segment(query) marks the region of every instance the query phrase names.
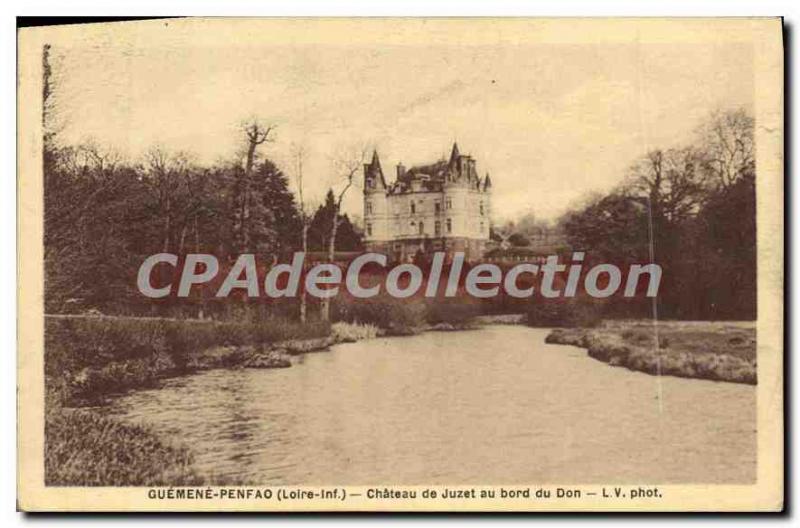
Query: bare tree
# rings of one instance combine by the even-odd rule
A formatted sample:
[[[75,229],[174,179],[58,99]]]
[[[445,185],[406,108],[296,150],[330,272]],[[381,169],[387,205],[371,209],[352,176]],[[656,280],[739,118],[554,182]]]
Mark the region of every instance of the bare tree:
[[[304,191],[304,178],[303,167],[306,154],[305,149],[302,145],[294,147],[292,154],[297,190],[299,212],[301,223],[301,245],[303,253],[306,254],[308,250],[308,232],[312,217],[309,213]],[[305,323],[307,319],[307,301],[305,288],[301,288],[300,297],[300,322]]]
[[[92,138],[85,141],[75,149],[76,162],[85,170],[90,170],[101,177],[103,177],[109,173],[113,173],[118,164],[122,161],[122,157],[117,150],[106,147],[100,146],[96,140]]]
[[[702,161],[701,154],[697,149],[690,147],[667,150],[663,161],[666,180],[666,185],[661,197],[663,213],[669,221],[679,221],[696,215],[708,195],[708,181],[701,169]]]
[[[246,151],[241,200],[239,207],[239,220],[238,231],[242,248],[246,250],[249,245],[249,224],[252,202],[251,188],[253,168],[256,160],[258,147],[265,143],[274,141],[273,135],[275,128],[275,124],[263,125],[258,119],[252,119],[242,125],[246,138]]]
[[[360,148],[344,152],[332,159],[332,167],[335,178],[342,187],[338,192],[334,192],[334,205],[327,251],[327,259],[329,263],[335,263],[335,248],[337,232],[339,228],[341,205],[346,194],[355,182],[355,178],[358,172],[363,166],[367,157],[367,148]],[[330,321],[330,300],[326,298],[321,300],[321,318],[325,321]]]
[[[189,166],[189,157],[183,153],[171,154],[161,147],[156,146],[149,149],[145,156],[147,179],[156,196],[159,210],[163,216],[162,238],[163,242],[162,247],[165,253],[170,252],[173,245],[172,234],[178,208],[176,202],[181,187],[185,185]]]
[[[627,193],[646,199],[651,214],[657,222],[662,219],[672,222],[679,222],[697,213],[701,204],[707,195],[707,178],[700,168],[703,162],[701,152],[691,147],[679,148],[681,149],[652,150],[630,168]]]
[[[714,179],[719,186],[724,189],[728,188],[740,178],[748,176],[752,177],[755,173],[754,119],[741,107],[736,110],[714,112],[707,121],[698,129],[704,160],[704,168]]]

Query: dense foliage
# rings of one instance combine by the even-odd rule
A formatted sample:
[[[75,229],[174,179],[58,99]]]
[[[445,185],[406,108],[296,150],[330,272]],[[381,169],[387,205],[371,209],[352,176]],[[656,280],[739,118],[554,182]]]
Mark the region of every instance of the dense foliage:
[[[147,304],[136,288],[136,273],[143,260],[153,253],[212,253],[224,263],[240,253],[255,253],[267,261],[280,258],[301,248],[301,218],[286,177],[278,167],[268,159],[256,161],[250,175],[237,163],[223,163],[209,168],[192,164],[186,156],[169,154],[154,148],[142,163],[126,163],[92,145],[59,147],[47,143],[44,162],[45,192],[45,240],[46,308],[48,313],[78,312],[93,308],[106,313],[175,313],[167,303]],[[326,251],[334,207],[331,193],[311,218],[309,234],[309,251]],[[347,216],[339,214],[337,250],[356,250],[361,248],[360,237]]]
[[[595,197],[582,207],[566,214],[560,222],[569,242],[575,250],[585,250],[588,258],[625,265],[636,262],[657,262],[664,269],[655,316],[684,319],[754,319],[756,315],[756,221],[754,121],[744,110],[714,113],[699,129],[693,147],[651,151],[633,165],[625,183],[608,195]],[[607,304],[607,314],[653,316],[653,304],[643,298],[636,302]]]

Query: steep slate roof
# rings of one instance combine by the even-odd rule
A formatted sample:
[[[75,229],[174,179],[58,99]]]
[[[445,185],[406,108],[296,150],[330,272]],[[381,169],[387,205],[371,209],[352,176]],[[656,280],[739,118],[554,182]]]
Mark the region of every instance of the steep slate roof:
[[[399,175],[394,183],[388,187],[390,193],[405,192],[410,187],[412,182],[420,180],[425,189],[433,191],[440,191],[443,185],[449,178],[457,177],[458,173],[459,160],[466,160],[465,164],[461,164],[461,170],[466,172],[466,181],[477,190],[485,190],[492,186],[487,172],[486,179],[481,179],[477,173],[474,160],[469,156],[462,156],[456,142],[454,142],[449,160],[443,159],[427,164],[414,166],[406,170]],[[383,176],[379,161],[375,151],[370,166],[371,171],[377,170]]]
[[[459,150],[457,144],[457,142],[454,142],[451,153],[450,162],[454,162],[458,159],[460,155]]]
[[[386,182],[380,163],[379,157],[376,149],[374,149],[372,159],[369,165],[370,171],[368,171],[372,174],[379,174],[383,187],[386,188],[387,186]]]
[[[444,179],[445,176],[448,170],[448,163],[444,160],[440,160],[431,164],[430,164],[413,167],[407,170],[406,174],[408,175],[412,174],[416,175],[420,174],[424,174],[436,179]]]

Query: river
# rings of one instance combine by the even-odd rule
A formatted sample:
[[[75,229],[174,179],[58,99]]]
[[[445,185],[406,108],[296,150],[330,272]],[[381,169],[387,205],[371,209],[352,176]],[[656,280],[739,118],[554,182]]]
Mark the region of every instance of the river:
[[[334,346],[331,351],[301,356],[291,369],[214,370],[166,381],[160,389],[133,392],[116,400],[111,411],[132,422],[144,422],[195,452],[197,470],[246,484],[338,484],[349,485],[613,483],[753,483],[756,471],[756,390],[754,386],[649,375],[607,365],[589,358],[583,349],[543,343],[548,330],[514,326],[489,326],[476,331],[432,332],[410,337],[384,338]]]

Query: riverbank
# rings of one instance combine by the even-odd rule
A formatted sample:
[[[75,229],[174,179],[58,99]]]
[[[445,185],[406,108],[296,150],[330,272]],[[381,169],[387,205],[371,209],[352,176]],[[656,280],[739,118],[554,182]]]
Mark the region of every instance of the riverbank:
[[[203,485],[207,478],[192,470],[192,452],[184,446],[167,442],[148,426],[127,424],[103,413],[112,397],[132,390],[156,387],[164,379],[216,368],[284,368],[292,366],[291,357],[326,350],[333,344],[372,338],[378,334],[378,329],[370,325],[339,323],[332,325],[319,323],[299,324],[282,320],[266,321],[260,324],[105,317],[53,317],[46,320],[45,384],[46,388],[45,445],[45,477],[48,485],[117,486]]]
[[[385,482],[388,475],[396,485],[417,485],[437,479],[456,485],[480,485],[480,479],[511,484],[582,482],[589,484],[645,482],[715,484],[748,484],[756,478],[756,390],[750,385],[698,381],[666,376],[660,381],[662,400],[653,400],[656,378],[590,360],[582,350],[543,343],[550,329],[491,324],[471,332],[430,332],[399,338],[382,338],[335,346],[330,353],[308,354],[291,369],[219,369],[168,381],[157,390],[135,391],[113,401],[107,412],[129,423],[144,423],[191,448],[194,468],[210,480],[235,479],[242,485],[301,485],[311,482]],[[563,442],[577,431],[588,431],[591,436],[570,443],[567,454]],[[655,464],[654,453],[670,453]],[[474,431],[492,431],[491,435],[476,435]]]
[[[214,369],[291,368],[295,356],[328,350],[332,345],[367,340],[382,336],[418,334],[427,331],[448,331],[477,328],[484,325],[520,325],[522,316],[481,316],[450,321],[387,330],[371,324],[351,323],[300,327],[274,320],[271,329],[256,330],[246,324],[234,323],[243,334],[234,333],[227,323],[186,323],[202,337],[191,339],[173,326],[158,326],[161,322],[124,321],[125,332],[102,325],[89,324],[98,334],[57,327],[55,335],[65,338],[47,349],[48,411],[46,415],[45,475],[49,485],[201,485],[224,482],[215,476],[195,471],[192,449],[168,441],[151,426],[128,423],[108,414],[106,405],[112,396],[131,390],[158,386],[161,379]],[[755,384],[755,331],[752,323],[659,323],[660,356],[654,355],[651,322],[609,322],[593,329],[563,329],[551,332],[545,341],[587,347],[591,356],[611,364],[654,374],[658,372],[656,358],[663,374]],[[87,401],[75,398],[87,394],[86,387],[92,387],[94,398]],[[228,337],[210,336],[205,324]],[[204,349],[201,343],[213,344]]]
[[[319,322],[300,323],[282,319],[234,322],[191,319],[139,318],[116,316],[47,316],[45,320],[45,381],[47,397],[45,461],[46,478],[51,485],[159,485],[168,475],[170,481],[191,484],[202,483],[202,478],[191,471],[191,452],[183,447],[168,444],[147,426],[130,426],[102,413],[112,398],[133,390],[158,387],[162,380],[213,369],[290,368],[295,356],[329,350],[331,346],[384,336],[407,336],[429,331],[452,331],[473,329],[492,320],[476,322],[474,306],[427,306],[412,303],[408,305],[372,304],[360,314],[350,314],[350,322],[325,323]],[[127,457],[126,452],[141,454],[141,459],[125,464],[117,463]]]
[[[701,379],[756,385],[757,380],[756,342],[755,322],[660,322],[656,325],[649,321],[607,321],[596,328],[555,328],[546,338],[546,343],[569,345],[586,348],[589,356],[612,366],[618,366],[649,374]]]
[[[385,333],[378,328],[370,324],[347,323],[338,322],[331,325],[329,335],[317,337],[291,339],[270,344],[242,345],[225,345],[195,350],[189,353],[187,363],[189,373],[218,368],[288,368],[292,366],[292,357],[304,354],[327,351],[332,346],[342,343],[350,343],[374,338]]]

